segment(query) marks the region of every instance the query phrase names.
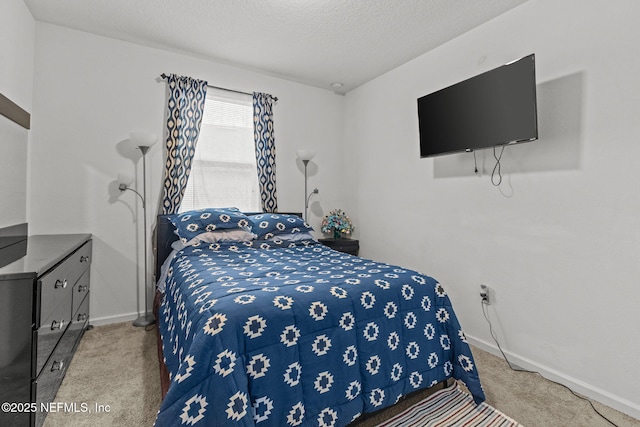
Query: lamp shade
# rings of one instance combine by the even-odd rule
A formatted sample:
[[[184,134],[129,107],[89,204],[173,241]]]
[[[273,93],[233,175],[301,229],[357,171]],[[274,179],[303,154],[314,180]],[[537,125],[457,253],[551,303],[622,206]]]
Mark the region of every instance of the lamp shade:
[[[126,173],[118,173],[117,176],[117,180],[119,184],[124,184],[128,187],[132,184],[134,179],[133,175]]]
[[[315,152],[313,150],[305,149],[298,149],[296,153],[297,156],[300,160],[305,161],[310,161],[315,156]]]
[[[129,133],[129,138],[134,147],[140,147],[142,146],[146,147],[151,147],[156,143],[158,139],[157,135],[146,132],[139,131],[135,131]]]

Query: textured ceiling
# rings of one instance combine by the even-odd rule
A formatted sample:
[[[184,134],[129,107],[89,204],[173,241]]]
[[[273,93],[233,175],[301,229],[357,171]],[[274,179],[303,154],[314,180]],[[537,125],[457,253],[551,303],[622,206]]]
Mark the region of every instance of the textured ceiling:
[[[346,92],[420,55],[521,4],[527,0],[24,0],[36,20],[158,48],[184,52],[330,90],[331,82],[341,82],[345,85],[337,92]]]

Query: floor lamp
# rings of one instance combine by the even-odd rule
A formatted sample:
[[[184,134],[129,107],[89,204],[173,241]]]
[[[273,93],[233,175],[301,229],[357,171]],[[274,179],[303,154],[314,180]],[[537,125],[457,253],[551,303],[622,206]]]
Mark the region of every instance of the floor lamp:
[[[315,154],[316,153],[310,150],[301,149],[296,151],[297,157],[303,162],[304,166],[304,174],[305,180],[304,184],[305,192],[305,205],[304,219],[307,223],[308,207],[310,198],[313,194],[317,194],[319,191],[316,187],[308,196],[307,177],[307,166],[310,160],[314,157]]]
[[[149,295],[148,276],[148,236],[146,205],[147,204],[146,189],[146,154],[150,148],[157,140],[157,136],[143,132],[131,132],[129,138],[132,144],[140,150],[142,154],[143,164],[143,193],[141,194],[130,186],[134,178],[123,174],[118,174],[119,190],[122,192],[129,190],[133,192],[139,196],[142,202],[143,212],[144,255],[144,295],[145,309],[144,314],[139,316],[133,323],[133,326],[142,327],[150,325],[155,323],[155,319],[152,313],[149,313],[148,306]]]

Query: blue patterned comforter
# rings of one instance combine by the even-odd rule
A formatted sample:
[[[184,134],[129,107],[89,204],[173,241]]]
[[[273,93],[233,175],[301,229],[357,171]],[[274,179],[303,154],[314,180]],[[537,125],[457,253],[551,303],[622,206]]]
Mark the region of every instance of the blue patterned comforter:
[[[432,278],[413,271],[340,253],[311,240],[297,242],[269,243],[263,242],[201,244],[188,247],[177,253],[171,264],[158,320],[165,359],[171,378],[171,384],[156,420],[156,426],[345,426],[364,412],[372,412],[394,404],[404,395],[452,377],[464,381],[478,404],[484,397],[471,352],[443,287]]]

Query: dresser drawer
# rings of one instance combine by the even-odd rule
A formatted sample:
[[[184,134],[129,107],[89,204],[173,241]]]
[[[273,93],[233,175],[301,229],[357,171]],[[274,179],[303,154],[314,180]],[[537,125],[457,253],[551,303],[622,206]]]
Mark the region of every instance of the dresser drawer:
[[[73,308],[71,312],[75,314],[89,292],[90,274],[88,268],[82,275],[78,282],[73,286],[72,302]]]
[[[60,303],[66,299],[71,300],[71,294],[73,286],[88,268],[90,264],[91,254],[91,242],[87,242],[51,271],[39,279],[38,284],[41,290],[40,307],[40,317],[36,319],[36,327],[40,326],[40,320],[48,318]]]
[[[57,306],[49,317],[43,321],[40,327],[37,331],[37,352],[36,375],[41,371],[45,363],[51,354],[54,348],[66,330],[72,319],[72,307],[71,300],[68,299]]]
[[[76,329],[80,326],[83,330],[89,320],[89,303],[90,299],[88,293],[74,314],[70,328]]]
[[[84,295],[85,297],[67,327],[50,357],[46,362],[35,383],[36,390],[35,395],[39,410],[41,402],[51,402],[54,398],[66,372],[68,365],[71,361],[76,348],[82,335],[88,324],[89,318],[89,299],[88,295]],[[47,413],[36,412],[36,426],[41,426]],[[38,363],[40,363],[41,348],[38,348]],[[49,345],[49,334],[44,337]],[[40,337],[38,343],[40,346]]]
[[[77,335],[73,334],[65,333],[41,372],[36,381],[36,388],[35,399],[39,410],[42,402],[52,402],[63,379],[72,356]],[[41,426],[47,414],[46,412],[36,411],[36,426]]]

